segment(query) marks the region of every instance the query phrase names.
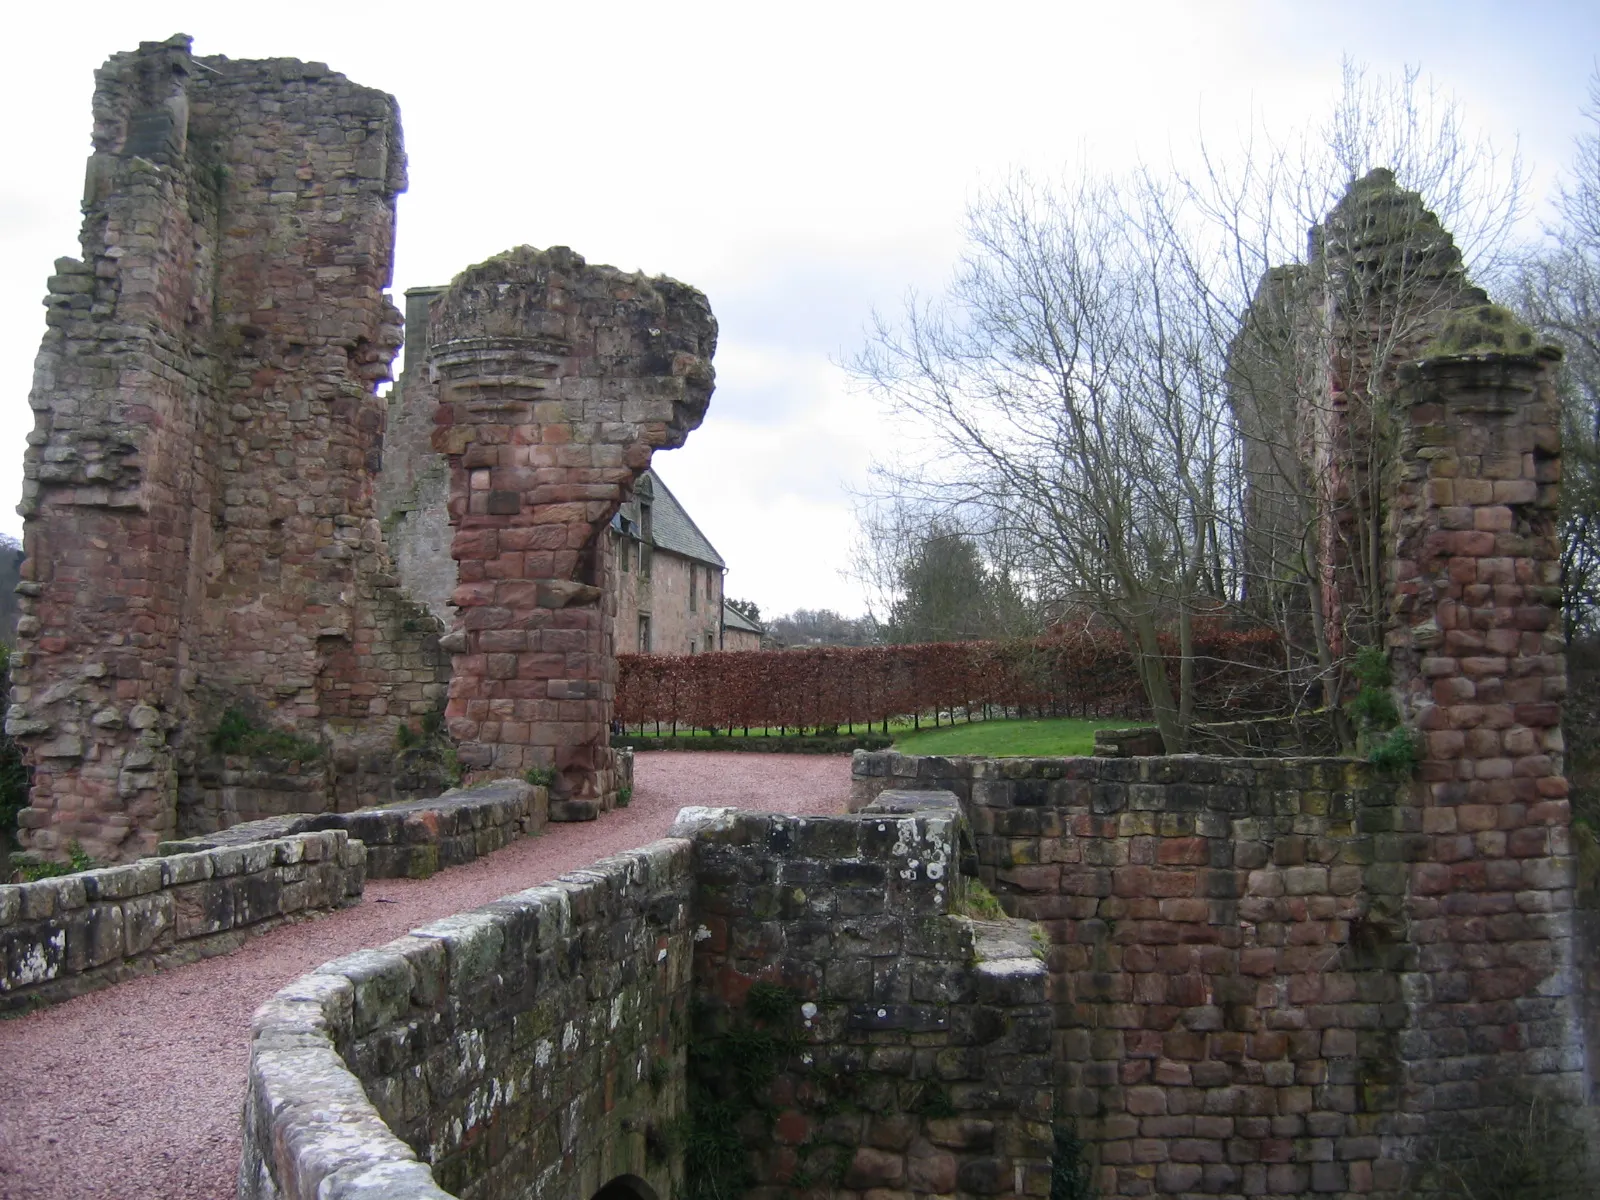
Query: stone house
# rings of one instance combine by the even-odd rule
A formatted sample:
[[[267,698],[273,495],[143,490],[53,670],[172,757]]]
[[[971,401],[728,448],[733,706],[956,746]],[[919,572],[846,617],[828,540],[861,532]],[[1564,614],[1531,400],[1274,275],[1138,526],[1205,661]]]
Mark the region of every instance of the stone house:
[[[724,604],[725,562],[655,471],[645,471],[637,481],[634,496],[623,504],[611,522],[610,534],[616,565],[613,578],[616,591],[615,643],[620,653],[693,654],[710,650],[759,648],[760,630]],[[732,628],[737,645],[725,644],[731,618],[740,623]]]
[[[723,608],[723,640],[722,649],[730,651],[752,651],[761,649],[766,633],[763,627],[725,602]]]

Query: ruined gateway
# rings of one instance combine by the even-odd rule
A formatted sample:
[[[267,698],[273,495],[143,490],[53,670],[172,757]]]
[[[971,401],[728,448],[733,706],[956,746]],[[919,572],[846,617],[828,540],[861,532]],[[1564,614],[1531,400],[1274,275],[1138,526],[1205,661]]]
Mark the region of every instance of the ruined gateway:
[[[1410,372],[1391,529],[1390,642],[1406,711],[1428,735],[1418,780],[1402,784],[1345,759],[1150,758],[992,762],[858,755],[854,816],[798,819],[723,810],[689,814],[670,838],[330,964],[281,991],[254,1022],[240,1196],[666,1198],[683,1193],[689,1139],[730,1133],[752,1174],[721,1177],[760,1198],[1043,1197],[1081,1149],[1102,1196],[1407,1197],[1438,1136],[1510,1120],[1521,1088],[1557,1104],[1567,1124],[1591,1129],[1597,1077],[1592,949],[1574,932],[1573,863],[1559,733],[1564,666],[1550,602],[1560,447],[1548,354],[1445,354]],[[401,324],[385,295],[403,158],[393,100],[310,63],[194,60],[183,37],[114,57],[99,74],[82,259],[57,263],[28,454],[24,637],[9,723],[35,768],[28,846],[56,856],[73,839],[98,857],[134,859],[164,840],[286,812],[322,812],[438,791],[447,758],[396,754],[396,726],[435,713],[468,779],[552,770],[552,816],[595,816],[623,785],[605,739],[612,676],[603,528],[654,449],[678,445],[706,411],[716,324],[693,288],[589,266],[571,251],[517,249],[468,270],[430,303],[414,402],[432,409],[431,449],[447,461],[458,625],[444,632],[403,593],[374,504],[386,420],[373,386],[387,376]],[[165,892],[220,882],[208,872],[293,869],[315,844],[331,904],[355,894],[367,851],[347,833],[277,834],[213,851],[200,841],[82,880],[0,888],[0,939],[78,949],[79,931],[119,920],[159,948]],[[973,872],[998,894],[1011,919],[977,923],[959,910]],[[725,1107],[684,1114],[709,1071]]]

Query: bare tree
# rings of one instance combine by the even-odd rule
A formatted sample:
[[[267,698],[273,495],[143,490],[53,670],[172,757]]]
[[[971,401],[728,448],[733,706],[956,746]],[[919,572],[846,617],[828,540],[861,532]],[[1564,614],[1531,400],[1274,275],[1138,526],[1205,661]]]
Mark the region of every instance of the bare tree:
[[[936,303],[912,298],[897,325],[882,319],[853,368],[896,410],[915,419],[928,438],[922,460],[883,476],[899,493],[981,514],[985,525],[1025,546],[1040,584],[1105,616],[1126,636],[1164,743],[1181,751],[1195,714],[1192,620],[1225,600],[1231,581],[1222,540],[1234,445],[1222,384],[1222,360],[1188,248],[1172,234],[1181,222],[1175,197],[1145,176],[1119,182],[1083,176],[1057,189],[1019,178],[974,206],[969,214],[969,247],[946,299]],[[1178,686],[1174,691],[1159,635],[1170,626],[1178,640]]]
[[[1600,74],[1591,82],[1587,131],[1578,139],[1574,161],[1556,199],[1558,222],[1549,232],[1549,244],[1526,264],[1521,281],[1521,308],[1532,324],[1566,350],[1557,380],[1563,407],[1562,568],[1564,614],[1569,640],[1581,634],[1600,634]]]

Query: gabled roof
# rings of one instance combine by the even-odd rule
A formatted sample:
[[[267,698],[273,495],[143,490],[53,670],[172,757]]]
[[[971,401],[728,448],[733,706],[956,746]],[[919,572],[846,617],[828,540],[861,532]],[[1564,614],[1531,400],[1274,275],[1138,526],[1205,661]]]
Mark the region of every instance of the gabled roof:
[[[652,500],[652,544],[654,548],[667,551],[697,561],[725,569],[725,562],[654,470],[647,470],[636,483],[635,498],[622,505],[614,525],[623,525],[636,534],[640,527],[639,496],[649,496]]]
[[[723,623],[725,628],[741,630],[759,635],[764,635],[765,631],[760,625],[754,622],[724,601],[723,608]]]

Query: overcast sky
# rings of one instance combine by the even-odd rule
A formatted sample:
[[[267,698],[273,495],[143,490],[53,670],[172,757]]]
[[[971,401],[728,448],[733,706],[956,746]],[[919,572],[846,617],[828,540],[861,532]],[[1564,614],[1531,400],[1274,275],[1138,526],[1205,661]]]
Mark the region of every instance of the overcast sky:
[[[0,532],[15,532],[32,363],[44,325],[41,301],[53,258],[75,255],[94,70],[109,54],[184,31],[201,55],[314,59],[400,99],[411,185],[400,201],[395,291],[447,281],[464,267],[516,244],[569,245],[592,261],[671,275],[705,290],[722,326],[710,415],[682,450],[657,456],[657,468],[728,562],[728,594],[755,599],[768,615],[808,606],[861,612],[861,590],[842,575],[854,529],[851,498],[873,456],[897,435],[835,365],[859,346],[873,306],[893,311],[907,288],[938,289],[960,249],[963,209],[979,188],[1020,167],[1049,174],[1070,158],[1115,171],[1137,160],[1183,161],[1199,137],[1227,144],[1260,112],[1284,128],[1322,117],[1337,94],[1342,56],[1388,73],[1414,63],[1460,98],[1471,121],[1506,146],[1519,139],[1539,197],[1566,163],[1600,45],[1600,2],[1513,2],[1043,3],[570,3],[166,3],[18,3],[7,18],[8,66],[0,81],[8,144],[0,179]]]

